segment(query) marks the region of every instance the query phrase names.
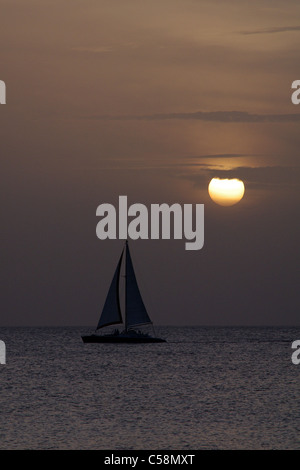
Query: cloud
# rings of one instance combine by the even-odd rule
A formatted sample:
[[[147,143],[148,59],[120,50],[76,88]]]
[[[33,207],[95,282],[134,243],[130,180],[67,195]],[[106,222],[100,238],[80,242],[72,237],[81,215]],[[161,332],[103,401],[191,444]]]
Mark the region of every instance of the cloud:
[[[261,29],[262,30],[242,31],[238,33],[244,35],[264,34],[272,34],[288,32],[293,31],[300,31],[300,26],[287,26],[283,27],[277,27]]]
[[[204,168],[198,173],[182,174],[177,176],[191,180],[196,187],[201,187],[214,177],[219,178],[238,178],[244,181],[249,189],[271,189],[288,187],[289,188],[296,188],[299,186],[300,172],[300,167],[279,166],[243,167],[238,167],[231,169]]]
[[[197,159],[208,159],[212,158],[213,159],[218,158],[216,159],[222,158],[226,159],[231,158],[237,158],[253,156],[253,154],[249,155],[250,154],[235,154],[232,153],[228,154],[211,154],[195,156],[188,157],[188,158]]]
[[[300,113],[296,114],[295,113],[287,114],[256,114],[240,111],[218,111],[206,112],[198,111],[196,112],[168,113],[161,113],[146,115],[125,115],[121,116],[105,115],[97,115],[86,117],[86,119],[97,120],[118,120],[122,121],[131,120],[151,121],[168,120],[197,120],[214,122],[233,123],[269,123],[300,122]]]

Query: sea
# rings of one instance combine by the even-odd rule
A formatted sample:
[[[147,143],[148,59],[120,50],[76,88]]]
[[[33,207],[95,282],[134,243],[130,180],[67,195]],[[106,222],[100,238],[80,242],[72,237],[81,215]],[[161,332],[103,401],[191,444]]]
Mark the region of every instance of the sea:
[[[149,344],[83,344],[80,335],[92,333],[92,329],[87,327],[28,327],[0,328],[0,338],[6,345],[5,364],[0,364],[1,387],[0,396],[0,450],[182,450],[300,450],[300,366],[292,362],[292,343],[300,338],[300,327],[156,327],[156,335],[167,339],[167,343]]]

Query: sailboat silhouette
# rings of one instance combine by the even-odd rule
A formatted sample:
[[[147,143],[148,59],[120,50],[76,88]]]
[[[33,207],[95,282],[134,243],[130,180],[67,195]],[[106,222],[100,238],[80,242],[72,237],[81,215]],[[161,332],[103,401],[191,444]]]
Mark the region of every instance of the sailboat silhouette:
[[[167,342],[164,339],[158,338],[134,329],[139,326],[153,324],[145,307],[137,282],[127,240],[123,249],[112,280],[96,330],[109,326],[123,323],[120,301],[119,284],[122,262],[125,254],[125,301],[124,324],[124,329],[121,333],[116,329],[112,334],[95,334],[82,336],[83,343],[142,343]]]

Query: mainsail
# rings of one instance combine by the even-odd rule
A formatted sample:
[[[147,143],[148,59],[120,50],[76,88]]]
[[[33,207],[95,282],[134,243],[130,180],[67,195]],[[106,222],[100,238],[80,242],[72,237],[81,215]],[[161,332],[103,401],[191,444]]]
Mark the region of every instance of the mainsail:
[[[112,280],[105,303],[97,326],[96,330],[105,326],[108,326],[113,324],[122,323],[122,318],[121,313],[119,293],[119,282],[121,265],[124,251],[123,250]]]
[[[133,326],[143,325],[152,323],[149,317],[142,299],[136,279],[132,262],[127,241],[126,244],[126,298],[125,302],[126,322],[125,328]]]

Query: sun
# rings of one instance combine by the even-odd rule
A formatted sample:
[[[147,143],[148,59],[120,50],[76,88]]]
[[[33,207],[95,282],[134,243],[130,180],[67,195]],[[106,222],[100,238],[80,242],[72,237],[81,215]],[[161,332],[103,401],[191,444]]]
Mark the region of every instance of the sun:
[[[245,191],[245,187],[243,181],[236,179],[227,179],[213,178],[210,182],[208,187],[208,191],[211,198],[214,202],[220,205],[225,206],[230,206],[235,204],[239,202],[243,198]]]

